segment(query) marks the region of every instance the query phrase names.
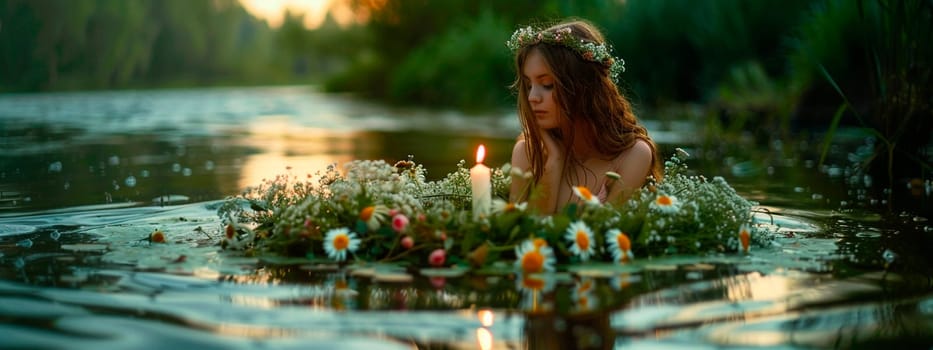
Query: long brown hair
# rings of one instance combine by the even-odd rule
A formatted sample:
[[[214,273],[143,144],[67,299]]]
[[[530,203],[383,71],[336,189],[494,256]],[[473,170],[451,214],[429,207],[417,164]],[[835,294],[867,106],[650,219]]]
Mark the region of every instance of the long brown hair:
[[[517,78],[512,87],[518,94],[518,112],[527,154],[529,155],[535,182],[539,181],[544,169],[544,146],[533,110],[528,100],[529,84],[522,76],[525,61],[530,52],[537,50],[545,59],[554,77],[555,83],[555,101],[560,110],[560,127],[553,136],[561,141],[564,147],[565,161],[564,170],[572,163],[581,163],[571,152],[574,134],[571,128],[580,128],[591,147],[606,157],[614,157],[632,147],[637,140],[643,140],[651,147],[652,161],[648,175],[660,181],[663,175],[656,145],[634,115],[630,102],[624,97],[610,76],[609,67],[599,63],[585,60],[574,50],[558,45],[539,43],[521,48],[515,55]],[[606,42],[601,33],[591,24],[581,19],[550,26],[546,31],[555,31],[570,27],[570,34],[580,39],[599,44]]]

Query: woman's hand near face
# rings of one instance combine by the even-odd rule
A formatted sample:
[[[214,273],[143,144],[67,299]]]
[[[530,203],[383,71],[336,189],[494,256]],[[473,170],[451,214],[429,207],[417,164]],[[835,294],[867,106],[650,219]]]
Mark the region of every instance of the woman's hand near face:
[[[547,174],[549,170],[554,170],[563,166],[565,158],[564,149],[562,146],[550,130],[544,130],[541,134],[545,149],[545,174]]]

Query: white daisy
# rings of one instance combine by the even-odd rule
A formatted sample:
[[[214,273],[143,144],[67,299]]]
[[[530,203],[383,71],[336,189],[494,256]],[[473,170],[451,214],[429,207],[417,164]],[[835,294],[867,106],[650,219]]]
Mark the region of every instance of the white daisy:
[[[496,213],[524,212],[527,208],[527,202],[518,203],[508,202],[501,199],[497,198],[493,199],[492,206],[492,212]]]
[[[525,274],[529,274],[554,271],[555,260],[553,249],[549,247],[544,239],[530,239],[525,241],[520,245],[516,247],[516,267]]]
[[[631,249],[631,242],[629,237],[618,229],[611,229],[606,233],[607,243],[615,262],[624,263],[631,262],[634,258]]]
[[[355,233],[351,232],[346,228],[330,229],[326,234],[324,242],[324,248],[330,258],[339,261],[346,260],[346,253],[357,250],[361,241],[357,237]]]
[[[587,187],[583,186],[574,186],[572,189],[575,195],[582,200],[585,204],[589,204],[596,205],[600,204],[600,201],[598,197],[592,194],[592,193]]]
[[[364,222],[365,222],[368,228],[373,231],[377,230],[380,226],[381,221],[384,221],[388,213],[388,208],[382,205],[377,205],[373,206],[369,206],[364,208],[360,211],[359,218]]]
[[[593,243],[594,243],[592,231],[590,229],[583,221],[577,221],[570,224],[566,232],[565,238],[573,243],[570,248],[571,252],[580,257],[582,261],[587,261],[594,252]]]
[[[656,198],[650,205],[651,209],[659,211],[665,213],[672,214],[678,212],[681,204],[676,197],[663,194],[659,194]]]

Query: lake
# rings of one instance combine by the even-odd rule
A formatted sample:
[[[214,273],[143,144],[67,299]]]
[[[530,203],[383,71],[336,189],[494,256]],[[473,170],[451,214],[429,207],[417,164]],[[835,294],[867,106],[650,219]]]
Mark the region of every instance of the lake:
[[[300,86],[0,94],[0,348],[297,348],[436,349],[699,348],[739,347],[794,348],[875,348],[887,345],[933,347],[933,225],[929,221],[931,178],[900,180],[891,189],[851,166],[874,141],[856,130],[842,131],[825,164],[818,164],[820,139],[760,140],[748,135],[731,140],[704,140],[695,121],[642,118],[666,157],[681,147],[691,154],[690,169],[706,176],[722,176],[744,197],[757,202],[754,221],[774,234],[773,245],[742,254],[640,258],[624,272],[562,271],[543,293],[527,293],[512,275],[466,273],[446,275],[415,274],[412,280],[392,280],[366,271],[272,256],[245,256],[219,249],[223,228],[216,212],[223,199],[280,174],[312,175],[330,165],[358,159],[413,160],[426,166],[429,177],[439,178],[452,171],[460,160],[471,160],[479,143],[488,148],[487,165],[507,163],[519,125],[512,111],[471,116],[451,111],[388,106]],[[170,243],[156,246],[147,241],[153,230],[164,230]],[[595,291],[585,303],[575,299],[574,290],[585,285]]]

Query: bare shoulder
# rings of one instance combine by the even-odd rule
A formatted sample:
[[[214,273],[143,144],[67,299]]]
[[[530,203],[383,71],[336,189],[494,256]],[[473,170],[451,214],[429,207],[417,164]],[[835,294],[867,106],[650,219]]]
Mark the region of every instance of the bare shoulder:
[[[615,164],[616,171],[626,177],[646,177],[649,172],[652,162],[653,156],[653,150],[647,141],[639,140],[630,148],[616,157]]]
[[[520,137],[516,142],[513,148],[512,153],[511,162],[512,166],[523,170],[524,171],[528,171],[530,167],[530,159],[527,153],[524,139]]]
[[[651,163],[650,162],[653,156],[653,151],[649,143],[643,140],[637,140],[631,149],[627,150],[628,156],[625,158],[631,158],[634,160],[639,161]]]

